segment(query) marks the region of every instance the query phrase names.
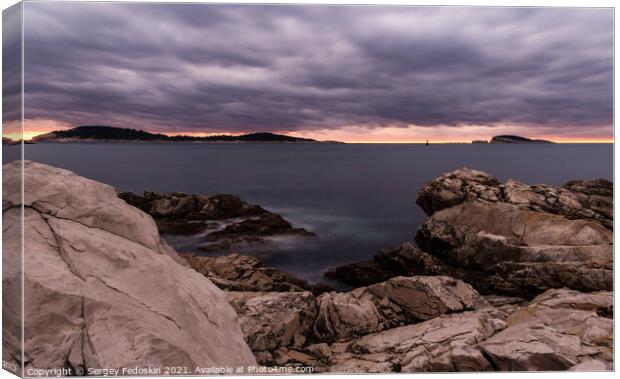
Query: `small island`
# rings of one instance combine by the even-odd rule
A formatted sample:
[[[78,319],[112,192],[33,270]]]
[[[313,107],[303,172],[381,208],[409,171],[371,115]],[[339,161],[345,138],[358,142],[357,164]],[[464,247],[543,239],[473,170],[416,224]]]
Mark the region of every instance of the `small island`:
[[[38,142],[60,142],[64,143],[77,142],[196,142],[239,143],[341,143],[336,141],[321,141],[265,132],[239,135],[188,136],[184,135],[169,136],[164,134],[156,134],[141,130],[108,126],[88,125],[76,127],[71,129],[54,131],[33,137],[33,141]]]
[[[472,144],[484,144],[488,143],[497,144],[512,144],[533,143],[541,143],[550,144],[555,142],[539,139],[532,139],[520,136],[514,135],[499,135],[492,137],[491,141],[481,140],[476,140],[472,141]]]

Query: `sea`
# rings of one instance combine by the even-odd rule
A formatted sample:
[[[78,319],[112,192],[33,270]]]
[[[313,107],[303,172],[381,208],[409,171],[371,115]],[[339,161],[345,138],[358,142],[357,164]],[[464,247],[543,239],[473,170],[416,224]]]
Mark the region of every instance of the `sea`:
[[[65,168],[85,177],[106,183],[124,191],[182,192],[200,194],[236,194],[246,201],[282,215],[296,227],[302,227],[317,234],[317,238],[279,237],[262,246],[243,253],[257,255],[268,265],[290,272],[313,283],[320,281],[339,286],[323,277],[325,270],[339,265],[369,259],[379,250],[413,240],[417,229],[427,216],[415,203],[418,192],[425,183],[446,172],[462,167],[468,167],[488,172],[502,181],[513,179],[530,184],[561,185],[569,180],[601,178],[613,180],[613,144],[430,144],[344,144],[116,143],[40,143],[25,146],[25,159]],[[197,249],[204,236],[163,236],[177,251],[204,254]],[[3,145],[3,159],[5,163],[19,158],[19,147]]]

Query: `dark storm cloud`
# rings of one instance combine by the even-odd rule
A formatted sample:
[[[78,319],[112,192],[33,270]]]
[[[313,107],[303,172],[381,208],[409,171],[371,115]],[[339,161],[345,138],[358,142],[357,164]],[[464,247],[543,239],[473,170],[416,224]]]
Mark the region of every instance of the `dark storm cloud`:
[[[335,129],[352,125],[375,127],[494,125],[509,124],[550,128],[555,133],[583,128],[600,128],[608,133],[612,124],[613,14],[609,9],[370,7],[186,5],[27,3],[25,8],[27,117],[61,120],[72,124],[101,123],[166,130],[226,131]]]

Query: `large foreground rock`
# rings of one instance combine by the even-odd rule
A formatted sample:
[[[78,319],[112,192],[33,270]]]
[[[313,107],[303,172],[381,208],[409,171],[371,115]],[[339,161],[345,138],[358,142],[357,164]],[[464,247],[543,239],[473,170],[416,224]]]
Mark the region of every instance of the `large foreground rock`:
[[[529,306],[510,315],[506,321],[508,327],[480,344],[481,348],[499,370],[536,371],[561,370],[571,369],[576,370],[610,370],[613,366],[613,319],[604,315],[612,315],[613,294],[609,292],[586,294],[575,291],[562,289],[548,291],[532,301]]]
[[[443,276],[427,277],[420,276],[416,277],[396,277],[385,282],[366,287],[362,287],[347,293],[327,292],[318,298],[319,313],[314,325],[315,338],[324,341],[344,341],[367,334],[434,318],[442,314],[482,308],[489,304],[470,286],[459,280]]]
[[[25,271],[24,275],[25,319],[25,368],[58,368],[186,367],[190,370],[197,366],[225,365],[240,366],[254,365],[256,361],[242,334],[236,315],[223,292],[201,274],[177,262],[175,252],[160,238],[155,223],[149,216],[118,198],[113,187],[80,177],[68,171],[32,162],[25,162]],[[19,254],[19,234],[4,232],[5,264],[3,282],[4,321],[6,325],[19,324],[7,304],[14,304],[20,285],[19,267],[6,257],[7,253]],[[20,202],[20,175],[18,161],[4,166],[3,222],[5,230],[19,228]],[[3,360],[18,365],[20,354],[19,337],[13,328],[6,328],[3,340]]]

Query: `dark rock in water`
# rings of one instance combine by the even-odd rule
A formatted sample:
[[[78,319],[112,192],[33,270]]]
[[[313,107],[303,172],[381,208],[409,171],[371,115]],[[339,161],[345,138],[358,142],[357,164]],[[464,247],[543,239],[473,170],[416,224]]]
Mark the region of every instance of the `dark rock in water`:
[[[207,241],[219,240],[223,238],[243,238],[249,236],[267,236],[287,234],[294,234],[299,235],[314,236],[314,234],[300,228],[293,228],[291,224],[279,215],[271,213],[265,213],[256,218],[249,219],[228,225],[222,230],[213,232],[207,235]]]
[[[392,270],[387,270],[383,267],[379,265],[374,261],[363,261],[332,268],[325,272],[325,276],[328,278],[337,280],[356,287],[365,286],[385,281],[397,275]]]
[[[182,255],[192,268],[207,277],[221,289],[232,291],[262,291],[291,292],[310,291],[315,294],[334,290],[325,284],[321,283],[313,285],[289,273],[270,267],[266,266],[256,257],[233,254],[223,256],[215,257],[207,257],[191,255]]]
[[[270,213],[259,206],[246,203],[236,196],[232,195],[190,195],[176,192],[167,194],[160,194],[152,192],[144,192],[143,197],[132,192],[121,192],[117,195],[130,204],[151,215],[155,219],[161,233],[184,234],[192,234],[204,230],[208,225],[208,221],[221,220],[243,217],[252,217]]]
[[[211,252],[230,252],[235,244],[244,243],[258,244],[265,242],[264,237],[281,235],[314,236],[314,234],[300,228],[293,228],[291,224],[279,215],[270,212],[257,205],[246,203],[236,196],[223,194],[215,195],[190,195],[178,192],[166,194],[160,194],[152,192],[144,192],[143,196],[130,192],[122,192],[117,195],[130,204],[151,215],[154,219],[161,233],[174,234],[195,234],[212,230],[205,238],[206,244],[199,247],[202,251]]]

